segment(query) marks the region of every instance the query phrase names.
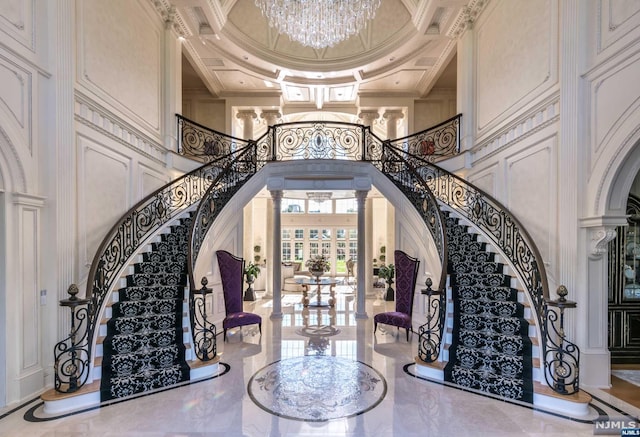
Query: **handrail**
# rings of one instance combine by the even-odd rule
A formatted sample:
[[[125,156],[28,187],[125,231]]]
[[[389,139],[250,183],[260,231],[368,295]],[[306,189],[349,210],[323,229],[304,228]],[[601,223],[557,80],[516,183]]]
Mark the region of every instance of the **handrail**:
[[[459,133],[461,113],[439,124],[421,131],[404,137],[388,141],[391,146],[401,149],[413,155],[420,156],[431,162],[458,154],[460,151],[460,137]]]
[[[156,230],[200,200],[203,195],[223,169],[219,164],[226,164],[228,159],[224,155],[215,158],[210,162],[166,184],[138,202],[121,217],[107,233],[95,254],[88,278],[85,298],[89,299],[88,323],[89,339],[93,338],[97,318],[104,303],[104,299],[130,258],[136,251]],[[91,355],[92,342],[90,340],[87,354]]]

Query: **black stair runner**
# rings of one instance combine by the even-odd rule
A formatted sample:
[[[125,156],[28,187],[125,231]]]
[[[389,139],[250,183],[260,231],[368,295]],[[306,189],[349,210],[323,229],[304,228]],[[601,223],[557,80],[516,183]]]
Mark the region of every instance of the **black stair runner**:
[[[119,302],[112,305],[112,316],[107,325],[107,335],[103,343],[103,355],[101,385],[101,401],[125,397],[173,385],[189,379],[190,370],[185,358],[182,323],[184,291],[186,276],[187,233],[192,218],[181,218],[178,225],[170,226],[170,233],[162,234],[160,242],[152,243],[152,251],[143,254],[143,262],[135,264],[133,274],[126,276],[127,286],[119,290]]]
[[[449,360],[445,370],[445,380],[462,386],[507,398],[533,403],[531,343],[528,333],[529,324],[524,318],[524,306],[517,302],[517,290],[510,287],[511,277],[503,273],[503,265],[494,261],[494,254],[486,251],[486,243],[477,242],[477,234],[469,232],[468,227],[459,224],[457,218],[447,217],[446,221],[449,253],[449,271],[454,311],[452,341],[449,351]]]

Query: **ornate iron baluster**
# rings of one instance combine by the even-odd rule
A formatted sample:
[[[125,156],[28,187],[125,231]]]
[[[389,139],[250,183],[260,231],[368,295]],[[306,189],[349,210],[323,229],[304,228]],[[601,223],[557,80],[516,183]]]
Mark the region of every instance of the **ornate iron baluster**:
[[[557,290],[558,300],[546,300],[545,319],[543,340],[546,344],[545,357],[545,378],[548,385],[559,394],[570,395],[579,392],[579,368],[580,352],[578,347],[573,343],[567,340],[564,329],[564,309],[576,308],[576,302],[570,301],[566,299],[569,290],[562,284]],[[554,308],[558,309],[559,313]]]
[[[77,295],[79,291],[75,284],[71,284],[68,289],[69,298],[60,301],[60,306],[67,307],[71,310],[71,322],[70,335],[64,340],[57,343],[54,349],[55,362],[54,367],[54,386],[56,391],[64,393],[72,393],[78,390],[88,379],[90,367],[89,362],[90,357],[89,350],[87,322],[88,318],[88,307],[77,308],[89,304],[89,299],[79,299]]]
[[[459,128],[461,115],[459,114],[443,122],[438,125],[406,137],[391,140],[390,145],[426,160],[432,162],[442,158],[453,156],[460,152],[460,143]]]
[[[207,287],[208,281],[206,277],[201,278],[202,288],[190,292],[191,326],[194,342],[194,347],[196,355],[201,361],[205,362],[214,359],[217,354],[217,347],[216,326],[207,320],[206,297],[212,293],[212,289]]]
[[[427,278],[425,282],[426,288],[421,290],[422,294],[427,296],[427,322],[419,327],[419,334],[418,355],[421,360],[428,363],[435,362],[438,358],[440,353],[444,326],[445,298],[445,293],[442,289],[432,290],[432,282],[431,278]],[[432,301],[432,296],[438,297]]]

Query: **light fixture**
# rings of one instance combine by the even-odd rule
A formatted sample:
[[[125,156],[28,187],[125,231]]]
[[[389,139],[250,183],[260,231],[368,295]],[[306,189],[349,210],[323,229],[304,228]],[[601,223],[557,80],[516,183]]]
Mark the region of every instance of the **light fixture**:
[[[307,192],[306,194],[308,199],[314,201],[318,203],[321,203],[332,198],[332,192]]]
[[[291,39],[303,45],[319,49],[332,46],[363,30],[369,20],[374,18],[376,10],[380,6],[381,0],[255,0],[256,4],[268,20],[270,26],[276,28],[280,33],[288,35]]]

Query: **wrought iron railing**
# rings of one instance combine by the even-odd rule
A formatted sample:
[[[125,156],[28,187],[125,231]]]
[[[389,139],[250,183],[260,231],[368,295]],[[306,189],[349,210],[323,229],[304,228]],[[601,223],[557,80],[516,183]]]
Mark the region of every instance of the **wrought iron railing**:
[[[233,158],[234,154],[224,156],[212,156],[209,163],[169,183],[143,199],[122,216],[106,235],[96,253],[88,277],[85,297],[88,301],[86,320],[86,334],[88,341],[81,349],[65,349],[64,340],[58,343],[55,348],[57,354],[61,351],[68,354],[74,353],[91,358],[98,318],[105,303],[105,299],[124,268],[135,253],[153,234],[165,224],[180,215],[199,201]],[[72,387],[70,377],[56,369],[56,378],[60,380],[59,391]],[[86,379],[75,387],[77,391]],[[226,151],[219,148],[220,153]],[[85,335],[79,332],[75,335]],[[63,360],[62,355],[58,360]]]
[[[177,114],[178,132],[178,153],[199,161],[206,163],[216,159],[221,156],[225,156],[230,154],[234,151],[243,148],[249,144],[249,141],[233,137],[211,129]]]
[[[438,283],[438,292],[445,290],[447,276],[448,254],[445,221],[437,200],[429,189],[427,183],[405,157],[406,153],[389,145],[389,142],[382,142],[372,135],[372,143],[366,150],[377,156],[379,150],[381,151],[379,159],[370,159],[371,163],[375,166],[401,190],[417,211],[424,222],[431,235],[437,250],[442,268]],[[432,317],[432,308],[430,304],[427,313],[427,322],[419,327],[418,355],[424,361],[430,363],[437,360],[441,350],[445,320],[444,317]],[[442,292],[441,297],[436,301],[440,309],[444,308]],[[431,296],[428,297],[431,305]]]
[[[469,182],[433,164],[429,160],[422,157],[406,154],[406,159],[422,177],[428,188],[440,202],[447,205],[480,229],[505,256],[518,275],[530,298],[541,335],[542,356],[545,361],[545,368],[552,372],[558,368],[571,367],[575,370],[569,373],[574,380],[565,377],[564,385],[578,389],[579,350],[574,359],[551,365],[548,361],[548,349],[555,349],[552,330],[555,320],[547,320],[548,316],[549,289],[543,260],[535,243],[519,220],[499,202]],[[568,347],[573,350],[578,350],[577,346],[564,338],[563,347]],[[569,358],[568,354],[564,357]],[[554,390],[559,391],[553,386]]]
[[[430,162],[432,162],[458,154],[460,151],[460,121],[461,115],[459,114],[435,126],[414,134],[405,137],[392,140],[388,144],[416,156],[418,156]]]
[[[215,328],[200,311],[209,290],[206,285],[196,290],[193,269],[204,238],[223,207],[244,184],[267,162],[300,159],[337,159],[370,161],[404,193],[423,219],[433,238],[443,267],[437,291],[439,305],[436,312],[420,330],[419,355],[424,361],[431,362],[438,359],[444,325],[443,298],[446,281],[447,247],[443,216],[439,204],[445,204],[473,223],[488,236],[510,261],[524,285],[533,304],[543,341],[542,347],[545,367],[558,388],[556,369],[574,379],[560,381],[565,393],[578,389],[579,351],[569,356],[577,358],[570,362],[547,357],[547,351],[559,351],[554,342],[563,331],[554,328],[558,318],[553,310],[549,311],[549,292],[542,259],[533,241],[517,219],[497,201],[466,181],[434,165],[432,161],[459,153],[460,115],[433,128],[399,139],[382,141],[366,126],[334,122],[308,122],[280,124],[270,127],[267,133],[255,142],[239,139],[214,131],[178,115],[181,154],[209,163],[202,167],[168,184],[141,201],[123,216],[109,232],[98,249],[88,278],[86,319],[87,345],[65,346],[72,339],[81,334],[74,326],[70,337],[56,346],[56,361],[65,362],[64,354],[75,354],[72,361],[76,362],[78,357],[91,357],[96,319],[113,284],[138,248],[163,225],[198,203],[190,235],[187,260],[190,285],[191,322],[197,356],[204,360],[215,358]],[[67,365],[67,372],[56,372],[56,387],[79,387],[85,382],[72,365]],[[561,351],[574,351],[578,348],[563,336]]]

